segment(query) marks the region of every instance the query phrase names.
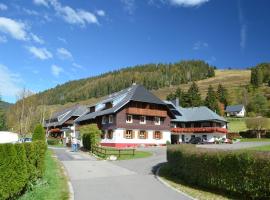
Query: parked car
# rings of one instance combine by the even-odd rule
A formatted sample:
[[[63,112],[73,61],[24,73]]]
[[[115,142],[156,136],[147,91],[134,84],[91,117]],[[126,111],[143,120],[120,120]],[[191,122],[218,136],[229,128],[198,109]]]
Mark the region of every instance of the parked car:
[[[27,137],[25,138],[21,138],[17,141],[20,143],[27,143],[32,142],[32,138]]]
[[[195,138],[191,138],[189,141],[190,144],[197,144],[201,143],[202,139],[199,137],[193,137]]]

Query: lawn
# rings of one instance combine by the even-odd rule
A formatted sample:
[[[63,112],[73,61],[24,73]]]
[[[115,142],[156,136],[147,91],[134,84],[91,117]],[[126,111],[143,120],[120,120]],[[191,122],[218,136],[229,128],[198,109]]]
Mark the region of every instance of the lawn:
[[[118,160],[127,160],[131,159],[144,158],[152,156],[152,153],[147,151],[137,151],[136,149],[134,157],[132,154],[132,149],[121,150],[121,154],[130,154],[128,155],[120,155],[120,158],[118,155],[118,150],[120,150],[116,148],[104,147],[102,148],[105,149],[106,149],[106,154],[107,154],[106,158],[107,157],[110,155],[114,155],[118,157]],[[98,156],[102,158],[105,158],[104,155],[100,154],[95,154]]]
[[[265,146],[260,146],[249,148],[249,150],[259,151],[263,151],[268,152],[270,151],[270,145],[263,145]]]
[[[67,183],[67,179],[63,173],[63,171],[60,164],[56,159],[52,157],[53,155],[52,151],[48,150],[46,154],[45,162],[46,164],[46,170],[43,179],[38,182],[40,183],[34,186],[33,186],[32,190],[26,192],[23,196],[18,199],[20,200],[52,200],[65,200],[69,199],[69,192]]]
[[[235,132],[246,131],[247,129],[245,121],[245,119],[239,118],[227,118],[228,122],[229,122],[228,124],[228,128],[230,132]]]
[[[205,200],[225,200],[231,199],[233,198],[227,197],[224,195],[226,194],[222,194],[214,193],[214,191],[210,191],[204,190],[200,188],[189,185],[171,175],[170,172],[170,170],[166,164],[162,166],[160,170],[159,175],[161,178],[163,180],[171,186],[176,189],[196,199]]]
[[[241,142],[270,142],[270,138],[260,138],[262,139],[256,138],[243,138],[242,137]]]

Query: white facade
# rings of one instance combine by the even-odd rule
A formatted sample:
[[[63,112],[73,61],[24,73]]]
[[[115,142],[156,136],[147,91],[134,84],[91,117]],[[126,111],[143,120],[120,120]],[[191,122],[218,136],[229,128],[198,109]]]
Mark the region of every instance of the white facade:
[[[14,143],[18,142],[18,140],[19,138],[17,133],[8,132],[2,131],[0,131],[0,143]]]
[[[148,133],[148,137],[145,139],[140,139],[139,136],[139,131],[141,130],[133,130],[134,132],[134,138],[130,139],[125,138],[124,135],[126,130],[124,129],[116,129],[113,131],[113,135],[112,139],[109,139],[107,136],[107,131],[104,133],[106,133],[105,138],[101,140],[101,144],[110,144],[114,143],[117,146],[132,144],[142,145],[165,145],[167,141],[170,142],[171,142],[171,132],[169,131],[160,131],[162,134],[162,138],[160,139],[154,139],[153,135],[155,131],[151,130],[144,130]]]
[[[228,118],[230,116],[241,117],[245,117],[246,113],[245,107],[243,107],[241,111],[237,112],[228,112],[227,114]]]

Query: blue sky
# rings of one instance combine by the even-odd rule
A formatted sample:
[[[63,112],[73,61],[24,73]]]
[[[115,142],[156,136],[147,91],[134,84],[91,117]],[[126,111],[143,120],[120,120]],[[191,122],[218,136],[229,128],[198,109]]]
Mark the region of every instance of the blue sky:
[[[155,62],[174,62],[186,59],[202,59],[219,68],[240,68],[257,65],[257,63],[269,61],[270,53],[270,17],[269,12],[270,0],[135,0],[0,0],[0,93],[3,99],[10,102],[16,102],[16,96],[23,87],[35,92],[39,92],[70,80],[78,79],[96,75],[123,67]]]

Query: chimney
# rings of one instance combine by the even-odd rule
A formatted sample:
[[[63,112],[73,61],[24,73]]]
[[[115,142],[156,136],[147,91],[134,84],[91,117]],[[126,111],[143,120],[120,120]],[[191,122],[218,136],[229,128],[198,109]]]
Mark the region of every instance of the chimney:
[[[177,98],[173,100],[172,99],[172,103],[177,107],[179,107],[179,98]]]

